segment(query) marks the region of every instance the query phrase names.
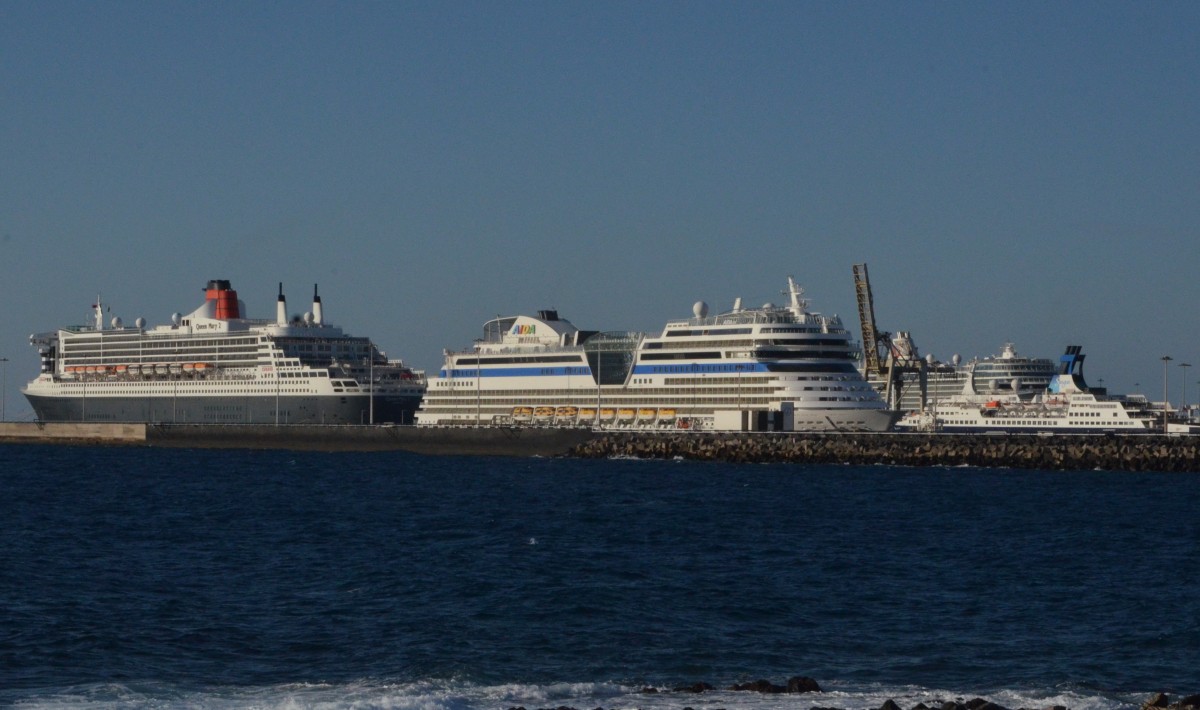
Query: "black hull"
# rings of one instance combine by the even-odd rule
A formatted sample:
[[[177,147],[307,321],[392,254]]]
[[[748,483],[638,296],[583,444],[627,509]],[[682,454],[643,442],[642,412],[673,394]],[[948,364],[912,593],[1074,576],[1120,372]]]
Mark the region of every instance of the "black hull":
[[[50,397],[27,394],[25,394],[39,420],[45,422],[131,422],[197,424],[411,424],[420,401],[420,396],[398,396],[376,395],[373,399],[366,395],[263,397]]]

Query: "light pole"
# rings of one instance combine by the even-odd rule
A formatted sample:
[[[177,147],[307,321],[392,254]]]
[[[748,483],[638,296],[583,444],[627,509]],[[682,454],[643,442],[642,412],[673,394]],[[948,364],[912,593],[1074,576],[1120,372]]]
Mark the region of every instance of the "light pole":
[[[1168,355],[1164,355],[1162,358],[1164,368],[1163,387],[1164,391],[1163,408],[1163,430],[1164,436],[1167,432],[1168,414],[1168,363],[1174,359]]]
[[[1182,401],[1181,412],[1186,412],[1188,407],[1186,392],[1186,388],[1187,368],[1191,367],[1191,363],[1179,363],[1179,367],[1184,369],[1183,386],[1181,399]]]
[[[9,360],[6,358],[0,358],[0,422],[5,421],[6,385],[6,365]]]

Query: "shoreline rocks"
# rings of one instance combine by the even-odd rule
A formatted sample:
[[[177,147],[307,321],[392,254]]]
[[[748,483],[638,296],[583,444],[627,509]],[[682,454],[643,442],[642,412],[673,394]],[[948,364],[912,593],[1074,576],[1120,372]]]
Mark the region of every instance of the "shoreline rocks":
[[[604,458],[681,459],[738,463],[779,463],[970,467],[997,467],[1054,470],[1090,470],[1180,472],[1200,472],[1200,437],[1129,436],[885,434],[853,433],[844,434],[673,432],[598,432],[594,437],[572,448],[568,455],[581,458]]]
[[[730,686],[725,690],[767,693],[791,693],[822,692],[814,679],[797,676],[788,680],[787,685],[782,686],[763,680]],[[921,701],[908,710],[1010,710],[980,696],[964,702],[960,699],[949,701],[933,701],[932,706]],[[1141,710],[1200,710],[1200,694],[1186,696],[1173,703],[1166,693],[1156,693],[1142,703]],[[646,687],[641,692],[645,694],[672,693],[686,694],[711,691],[715,688],[707,683],[699,682],[665,691],[652,687]],[[887,699],[877,710],[906,710],[893,699]],[[808,710],[844,710],[835,706],[812,705]],[[570,706],[539,708],[533,710],[581,710]],[[1065,706],[1052,705],[1039,710],[1071,710]],[[513,706],[506,710],[526,710],[525,706]],[[793,681],[797,681],[796,687],[812,688],[793,690]],[[680,710],[694,710],[690,706],[682,705]],[[605,710],[600,706],[593,710]],[[1024,707],[1016,710],[1031,710]]]
[[[733,685],[725,690],[769,693],[822,692],[814,679],[797,676],[790,679],[786,686],[775,685],[765,680]],[[908,710],[1010,710],[984,698],[977,697],[964,702],[960,699],[949,701],[933,701],[932,706],[921,701]],[[1173,703],[1166,693],[1156,693],[1142,703],[1141,710],[1200,710],[1200,694],[1186,696]],[[678,687],[670,691],[664,691],[651,687],[644,688],[641,692],[645,694],[672,693],[692,693],[713,691],[714,687],[707,683],[700,682]],[[877,710],[906,710],[893,699],[887,699]],[[812,705],[809,710],[844,710],[835,706]],[[533,710],[581,710],[577,708],[565,706],[538,708]],[[1071,710],[1065,706],[1052,705],[1039,710]],[[797,687],[812,687],[812,690],[792,690],[793,681],[798,681]],[[522,706],[514,706],[506,710],[527,710]],[[682,705],[680,710],[694,710],[690,706]],[[600,706],[593,710],[605,710]],[[1031,710],[1024,707],[1016,710]]]

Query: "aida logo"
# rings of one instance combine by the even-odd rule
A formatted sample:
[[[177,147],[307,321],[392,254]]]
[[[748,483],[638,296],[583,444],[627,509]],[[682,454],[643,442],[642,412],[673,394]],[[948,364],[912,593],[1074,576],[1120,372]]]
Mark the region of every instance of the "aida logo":
[[[536,325],[515,325],[512,329],[511,334],[518,335],[536,335]]]

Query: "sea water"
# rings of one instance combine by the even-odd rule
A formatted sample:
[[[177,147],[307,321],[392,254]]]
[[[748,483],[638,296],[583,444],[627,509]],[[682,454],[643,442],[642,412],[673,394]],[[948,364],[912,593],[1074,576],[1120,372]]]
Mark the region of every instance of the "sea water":
[[[34,708],[419,708],[457,710],[515,707],[771,710],[813,707],[877,708],[889,697],[903,706],[982,696],[1008,707],[1120,708],[1135,706],[1153,692],[1200,693],[1200,474],[1023,471],[999,469],[716,464],[669,461],[432,457],[401,453],[336,453],[55,447],[0,445],[0,704]],[[818,695],[770,695],[721,689],[762,678],[779,684],[796,675],[813,677],[825,691]],[[699,695],[664,691],[699,681],[719,689]]]

